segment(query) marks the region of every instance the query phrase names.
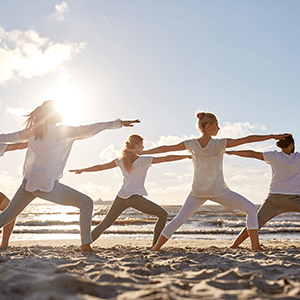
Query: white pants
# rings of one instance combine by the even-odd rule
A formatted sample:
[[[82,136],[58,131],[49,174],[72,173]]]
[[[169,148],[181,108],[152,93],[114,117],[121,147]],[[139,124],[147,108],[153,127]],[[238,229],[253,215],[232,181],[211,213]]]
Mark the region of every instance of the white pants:
[[[196,198],[190,194],[186,200],[186,201],[177,215],[164,229],[161,234],[168,239],[169,239],[174,232],[187,220],[188,220],[193,213],[202,205],[208,200],[216,202],[226,207],[233,209],[237,209],[242,211],[246,213],[246,223],[247,229],[258,229],[257,213],[257,209],[255,205],[251,202],[242,196],[232,191],[228,191],[228,192],[221,196],[209,198]]]

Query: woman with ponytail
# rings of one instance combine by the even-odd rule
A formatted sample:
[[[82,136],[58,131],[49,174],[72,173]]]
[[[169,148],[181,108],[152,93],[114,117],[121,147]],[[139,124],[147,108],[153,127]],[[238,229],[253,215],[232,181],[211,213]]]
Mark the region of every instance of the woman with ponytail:
[[[93,208],[93,202],[90,197],[60,183],[59,180],[63,175],[63,171],[72,147],[74,141],[80,139],[91,137],[103,130],[110,129],[117,129],[123,126],[133,126],[133,122],[138,124],[139,120],[129,121],[122,121],[118,119],[114,121],[97,123],[89,125],[73,127],[61,124],[62,120],[62,114],[56,109],[54,100],[48,100],[31,112],[27,117],[24,130],[8,134],[0,134],[0,142],[14,143],[21,142],[29,142],[23,169],[23,181],[7,208],[0,214],[0,228],[14,220],[31,201],[37,197],[59,204],[73,206],[80,208],[80,221],[81,243],[80,251],[92,251],[90,245],[92,241],[90,232],[91,228],[91,219]]]
[[[120,167],[123,177],[123,184],[110,209],[104,220],[92,231],[92,238],[94,242],[107,228],[111,226],[124,210],[130,207],[134,208],[144,213],[157,216],[158,220],[155,226],[152,246],[156,243],[159,236],[166,223],[167,217],[167,213],[163,208],[144,197],[147,193],[144,186],[145,179],[147,171],[151,164],[155,164],[164,162],[180,160],[186,158],[191,158],[191,155],[172,155],[161,157],[144,156],[140,157],[129,150],[136,149],[142,150],[144,148],[143,143],[143,138],[135,134],[129,137],[125,144],[121,157],[106,164],[98,165],[81,169],[70,170],[70,172],[75,172],[75,174],[80,174],[83,172],[90,172],[101,171],[111,169],[116,167]]]
[[[133,151],[140,155],[162,153],[173,151],[187,150],[191,153],[194,167],[194,176],[192,189],[185,203],[177,215],[165,228],[162,232],[153,250],[158,251],[168,240],[175,231],[202,205],[208,200],[210,200],[232,209],[237,209],[246,213],[246,219],[247,229],[251,240],[252,250],[260,250],[258,231],[257,210],[255,205],[242,196],[230,190],[224,181],[222,165],[223,163],[223,155],[226,149],[248,143],[264,141],[270,139],[281,139],[286,135],[253,135],[242,138],[234,139],[213,139],[212,137],[217,135],[219,130],[218,121],[215,115],[211,113],[200,112],[196,116],[198,120],[197,124],[197,128],[202,134],[201,138],[188,140],[175,145],[162,146],[144,151],[138,149]]]

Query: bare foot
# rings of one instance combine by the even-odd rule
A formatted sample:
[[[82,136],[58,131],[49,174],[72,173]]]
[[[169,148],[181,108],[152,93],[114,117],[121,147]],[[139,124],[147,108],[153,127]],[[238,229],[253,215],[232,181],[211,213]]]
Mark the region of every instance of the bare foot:
[[[252,247],[251,251],[263,251],[263,250],[259,245],[259,247],[254,249]]]
[[[83,244],[85,245],[81,245],[78,250],[80,252],[90,252],[95,253],[95,251],[91,248],[90,244]]]

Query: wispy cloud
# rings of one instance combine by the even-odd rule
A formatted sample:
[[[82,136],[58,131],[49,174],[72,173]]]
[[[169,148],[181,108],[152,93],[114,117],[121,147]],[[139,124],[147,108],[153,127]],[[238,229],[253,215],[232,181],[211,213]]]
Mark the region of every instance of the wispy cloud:
[[[6,114],[8,114],[19,117],[19,116],[23,116],[29,113],[25,110],[25,108],[20,108],[22,107],[15,108],[8,105],[7,104],[5,111]]]
[[[258,124],[252,124],[248,122],[238,122],[236,123],[224,122],[220,124],[220,128],[221,128],[218,134],[219,139],[220,138],[224,137],[231,138],[236,138],[245,136],[251,134],[265,134],[266,130],[266,127],[262,125]]]
[[[65,18],[68,12],[69,12],[68,3],[63,1],[60,5],[58,4],[55,5],[55,13],[51,15],[58,21],[64,21]]]
[[[111,143],[108,147],[103,150],[102,151],[99,155],[100,158],[108,160],[112,160],[115,159],[120,156],[120,151],[118,151],[114,149],[114,145],[112,144]]]
[[[85,43],[56,43],[50,40],[46,37],[40,37],[38,33],[33,29],[26,31],[17,30],[7,31],[0,27],[0,84],[3,84],[11,80],[16,80],[22,78],[31,78],[35,76],[41,76],[45,74],[62,68],[65,62],[73,58],[74,55],[85,49]]]

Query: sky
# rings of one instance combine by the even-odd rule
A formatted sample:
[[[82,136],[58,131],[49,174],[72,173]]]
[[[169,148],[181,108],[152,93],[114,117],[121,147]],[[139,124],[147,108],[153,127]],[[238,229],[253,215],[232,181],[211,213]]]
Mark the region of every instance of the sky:
[[[109,162],[117,158],[128,136],[134,132],[144,137],[145,149],[164,144],[172,144],[201,136],[195,128],[197,111],[213,112],[217,117],[221,129],[217,137],[237,138],[251,134],[292,133],[296,142],[300,139],[299,97],[300,59],[300,0],[235,0],[150,0],[109,1],[105,0],[40,1],[0,0],[0,115],[1,133],[8,133],[20,130],[24,127],[25,115],[46,100],[55,99],[63,112],[65,123],[76,126],[118,119],[140,119],[141,123],[131,128],[104,131],[91,138],[74,142],[61,182],[90,195],[93,199],[113,200],[122,183],[121,171],[117,168],[105,171],[76,175],[67,171]],[[193,177],[193,166],[190,160],[152,165],[146,179],[148,198],[161,205],[182,205],[190,191]],[[271,176],[270,166],[261,161],[224,155],[224,177],[229,187],[257,204],[261,204],[267,194]],[[0,189],[11,199],[22,180],[22,167],[26,150],[5,153],[0,162]],[[274,140],[246,145],[241,148],[262,151],[279,150]]]

